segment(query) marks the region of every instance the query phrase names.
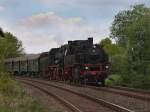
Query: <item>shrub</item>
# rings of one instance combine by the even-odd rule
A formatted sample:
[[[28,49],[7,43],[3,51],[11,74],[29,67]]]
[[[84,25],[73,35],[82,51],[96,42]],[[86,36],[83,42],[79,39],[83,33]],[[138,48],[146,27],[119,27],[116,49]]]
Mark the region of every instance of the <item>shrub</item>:
[[[120,75],[115,74],[108,76],[108,78],[106,80],[106,85],[112,86],[116,85],[120,85],[122,83],[122,79]]]
[[[25,92],[21,86],[17,84],[17,82],[11,79],[10,75],[7,73],[0,73],[0,112],[62,112],[62,110],[59,110],[55,108],[56,109],[51,109],[40,103],[37,98],[33,97]]]
[[[150,89],[150,76],[148,75],[139,74],[135,72],[132,72],[132,74],[122,75],[122,79],[123,79],[122,85],[133,88],[148,89]]]
[[[150,76],[145,76],[147,77],[144,77],[142,88],[145,89],[149,89],[150,91]]]
[[[8,73],[0,73],[0,92],[3,94],[10,96],[15,97],[23,93],[20,93],[24,91],[22,89],[21,86],[18,85],[17,82],[16,82],[13,80],[11,78]]]
[[[146,74],[150,76],[150,64],[149,64],[146,69]]]

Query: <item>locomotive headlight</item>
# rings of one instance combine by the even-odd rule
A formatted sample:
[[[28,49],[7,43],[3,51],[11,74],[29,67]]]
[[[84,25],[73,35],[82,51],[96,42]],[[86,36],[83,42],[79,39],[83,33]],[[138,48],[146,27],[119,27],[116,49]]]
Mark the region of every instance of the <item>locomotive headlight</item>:
[[[110,68],[108,67],[110,66],[105,66],[106,69]]]
[[[85,67],[86,70],[90,69],[88,68],[90,67]]]

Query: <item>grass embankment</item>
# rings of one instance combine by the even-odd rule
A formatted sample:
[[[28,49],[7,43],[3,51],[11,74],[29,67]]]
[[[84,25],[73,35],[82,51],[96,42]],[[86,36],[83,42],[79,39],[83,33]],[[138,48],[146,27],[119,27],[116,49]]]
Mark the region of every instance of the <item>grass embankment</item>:
[[[0,112],[62,112],[61,110],[55,109],[51,109],[47,107],[44,105],[43,105],[34,97],[25,92],[21,86],[17,84],[17,82],[11,79],[9,75],[6,73],[0,73]]]
[[[106,80],[106,85],[113,86],[123,86],[132,88],[143,89],[150,91],[150,76],[138,75],[134,74],[130,75],[126,75],[112,74],[111,76],[110,74]]]

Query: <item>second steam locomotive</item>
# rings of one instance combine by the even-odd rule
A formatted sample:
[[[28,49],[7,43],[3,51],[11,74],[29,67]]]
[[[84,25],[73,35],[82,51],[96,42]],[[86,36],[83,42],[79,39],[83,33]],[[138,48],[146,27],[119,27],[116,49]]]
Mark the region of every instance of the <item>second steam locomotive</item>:
[[[92,83],[105,85],[105,80],[107,76],[108,72],[108,56],[100,45],[96,44],[93,44],[93,38],[88,38],[88,40],[82,40],[68,41],[68,43],[58,48],[53,48],[48,52],[44,52],[39,54],[29,55],[24,56],[15,58],[10,58],[5,60],[5,66],[7,71],[16,75],[19,75],[34,76],[46,78],[50,80],[58,80],[67,81],[73,83],[79,83],[83,84]]]

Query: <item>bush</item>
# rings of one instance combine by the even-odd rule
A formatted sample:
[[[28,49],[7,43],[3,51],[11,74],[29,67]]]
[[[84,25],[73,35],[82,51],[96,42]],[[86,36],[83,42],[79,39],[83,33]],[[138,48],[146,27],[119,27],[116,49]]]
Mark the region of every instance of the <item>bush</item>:
[[[142,88],[143,84],[142,84],[144,80],[144,79],[143,75],[138,75],[134,74],[130,77],[131,83],[128,83],[127,85],[132,88]]]
[[[120,75],[115,74],[108,76],[108,78],[106,80],[106,85],[112,86],[117,85],[121,85],[122,81],[122,77]]]
[[[122,85],[133,88],[148,89],[150,89],[150,76],[148,75],[139,74],[135,72],[131,72],[133,73],[131,74],[122,75],[122,79],[123,79]]]
[[[149,64],[146,69],[146,75],[149,75],[150,77],[150,64]]]
[[[150,76],[145,76],[147,77],[144,77],[142,89],[149,89],[150,91]]]
[[[12,96],[10,97],[15,97],[23,93],[20,92],[22,91],[23,92],[22,88],[16,83],[18,82],[15,82],[15,81],[11,79],[10,75],[7,73],[0,73],[0,92],[5,95]]]
[[[114,74],[121,74],[125,72],[126,71],[127,71],[128,62],[125,54],[123,55],[115,55],[111,57],[111,60],[110,69],[113,75]]]
[[[21,86],[17,84],[17,82],[11,79],[10,75],[7,73],[0,73],[0,112],[62,112],[62,110],[55,109],[51,109],[42,104],[34,97],[33,97],[25,92]]]

